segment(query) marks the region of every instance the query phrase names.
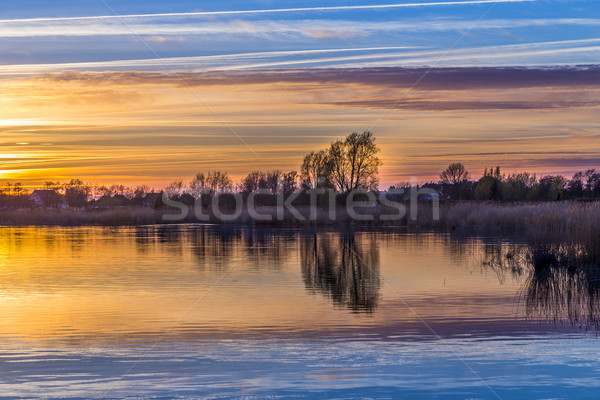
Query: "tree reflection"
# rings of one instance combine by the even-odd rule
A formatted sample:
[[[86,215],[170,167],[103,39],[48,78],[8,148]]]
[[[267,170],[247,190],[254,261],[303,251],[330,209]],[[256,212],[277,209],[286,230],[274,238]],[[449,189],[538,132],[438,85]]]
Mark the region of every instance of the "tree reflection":
[[[586,329],[591,328],[599,329],[600,323],[600,275],[597,270],[570,270],[566,268],[553,268],[541,270],[532,270],[524,291],[525,307],[527,318],[560,324],[566,323]]]
[[[286,258],[293,254],[293,244],[297,234],[281,231],[273,231],[256,229],[239,229],[231,228],[218,230],[212,229],[198,229],[191,232],[190,237],[192,251],[196,259],[197,267],[203,270],[220,271],[229,268],[233,265],[238,265],[238,268],[249,268],[257,270],[268,269],[278,270]]]
[[[355,312],[362,312],[371,313],[376,308],[378,300],[380,283],[379,270],[379,252],[375,240],[362,236],[360,241],[352,234],[313,234],[315,235],[302,237],[300,250],[303,279],[307,288],[312,292],[325,294],[338,306],[346,307]]]

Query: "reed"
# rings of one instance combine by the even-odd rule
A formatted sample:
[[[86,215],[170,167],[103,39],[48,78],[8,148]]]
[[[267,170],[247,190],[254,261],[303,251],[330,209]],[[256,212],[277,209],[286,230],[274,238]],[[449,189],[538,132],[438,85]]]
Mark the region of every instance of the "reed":
[[[600,265],[600,203],[561,202],[557,203],[500,204],[494,203],[465,203],[446,206],[441,211],[440,226],[451,227],[474,228],[484,230],[508,230],[520,233],[529,245],[530,257],[535,269],[543,269],[553,266],[565,266],[572,268]]]
[[[0,225],[20,226],[35,225],[55,225],[66,226],[99,225],[113,226],[122,225],[135,225],[152,224],[156,223],[160,220],[153,209],[139,207],[138,208],[115,209],[98,211],[78,210],[66,210],[44,209],[0,211]]]

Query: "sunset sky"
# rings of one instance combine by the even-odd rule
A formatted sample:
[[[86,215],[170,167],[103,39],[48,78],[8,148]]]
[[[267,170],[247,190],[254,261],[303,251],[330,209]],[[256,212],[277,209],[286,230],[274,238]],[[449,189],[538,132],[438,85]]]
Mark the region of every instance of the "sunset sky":
[[[523,1],[330,1],[155,1],[72,0],[62,1],[0,1],[0,183],[20,181],[28,185],[79,178],[92,184],[147,184],[158,187],[176,179],[190,180],[197,172],[220,168],[237,178],[253,169],[298,169],[304,153],[327,146],[333,140],[354,131],[373,130],[382,149],[381,187],[417,178],[422,181],[434,179],[449,162],[463,161],[476,178],[486,166],[501,165],[507,171],[571,174],[577,170],[600,167],[600,1],[537,0]]]

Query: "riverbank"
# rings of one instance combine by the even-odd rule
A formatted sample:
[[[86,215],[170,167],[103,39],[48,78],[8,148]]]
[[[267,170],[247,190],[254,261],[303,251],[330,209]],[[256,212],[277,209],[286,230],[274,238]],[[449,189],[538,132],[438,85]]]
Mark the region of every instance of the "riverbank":
[[[245,210],[235,218],[230,218],[225,211],[225,220],[212,215],[197,217],[191,209],[184,218],[175,210],[140,207],[119,208],[100,210],[82,210],[36,209],[10,210],[0,211],[0,225],[13,226],[57,225],[64,226],[99,225],[116,226],[204,222],[252,225],[358,225],[439,228],[450,229],[473,229],[490,231],[501,230],[520,231],[539,236],[568,237],[586,237],[597,236],[600,232],[600,202],[589,203],[571,202],[531,203],[459,202],[439,205],[439,219],[437,219],[431,203],[418,203],[415,214],[411,215],[409,205],[405,217],[396,219],[397,209],[380,205],[358,210],[359,217],[340,207],[332,218],[327,210],[303,208],[297,208],[298,215],[286,210],[280,215],[276,207],[258,207],[252,215]]]

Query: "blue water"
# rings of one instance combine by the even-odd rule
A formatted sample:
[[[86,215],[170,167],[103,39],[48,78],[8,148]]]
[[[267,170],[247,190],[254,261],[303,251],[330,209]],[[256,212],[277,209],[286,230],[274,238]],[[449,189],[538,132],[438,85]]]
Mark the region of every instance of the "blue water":
[[[504,256],[515,244],[501,239],[452,237],[441,233],[349,232],[289,230],[264,231],[194,226],[127,228],[2,228],[0,236],[0,304],[4,313],[0,323],[0,396],[7,398],[327,398],[546,399],[599,398],[600,343],[592,321],[596,298],[592,293],[571,299],[566,309],[557,292],[536,292],[537,299],[530,297],[531,273],[525,264],[518,268]],[[568,290],[568,285],[552,281],[550,286]]]

